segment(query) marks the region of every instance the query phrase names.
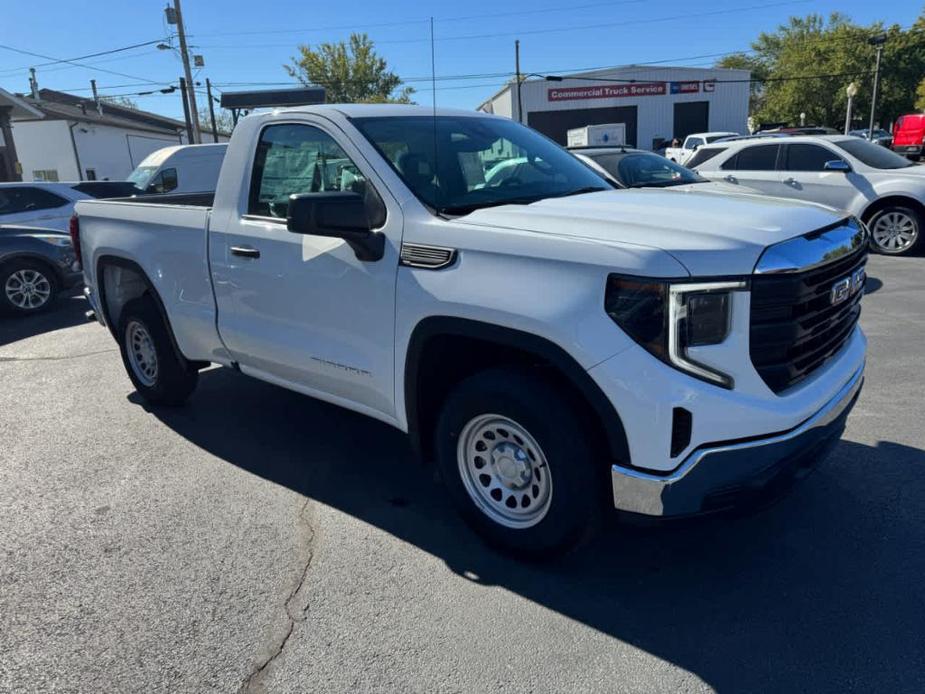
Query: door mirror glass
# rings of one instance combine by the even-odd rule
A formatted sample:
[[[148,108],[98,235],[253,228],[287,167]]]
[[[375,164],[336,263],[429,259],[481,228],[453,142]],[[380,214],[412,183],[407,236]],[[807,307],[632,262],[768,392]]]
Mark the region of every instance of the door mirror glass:
[[[354,192],[324,192],[322,193],[307,193],[290,195],[288,202],[287,227],[290,232],[343,239],[351,246],[359,260],[372,261],[382,259],[384,252],[384,235],[373,231],[363,196]]]
[[[824,166],[824,170],[829,171],[838,171],[846,173],[851,171],[850,165],[846,162],[842,160],[831,160],[825,162]]]

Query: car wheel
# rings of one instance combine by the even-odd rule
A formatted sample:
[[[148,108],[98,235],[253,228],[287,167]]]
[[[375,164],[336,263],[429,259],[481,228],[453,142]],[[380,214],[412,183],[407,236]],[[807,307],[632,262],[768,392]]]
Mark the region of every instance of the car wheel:
[[[554,383],[531,371],[491,369],[466,379],[453,390],[444,405],[437,428],[436,452],[440,475],[454,504],[471,527],[491,545],[523,558],[547,558],[566,552],[591,535],[600,516],[600,479],[596,480],[594,446],[571,401]]]
[[[914,210],[908,207],[900,206],[889,206],[877,211],[869,220],[867,225],[871,235],[871,244],[875,251],[885,254],[898,255],[912,251],[918,243],[921,235],[922,223],[922,217]]]
[[[120,317],[118,334],[121,354],[127,372],[138,393],[152,404],[173,406],[183,404],[194,390],[198,381],[198,372],[177,354],[163,319],[153,299],[147,295],[128,302],[123,309]]]
[[[22,314],[33,314],[48,309],[58,293],[58,279],[43,263],[24,258],[11,260],[0,269],[0,307],[5,313]]]

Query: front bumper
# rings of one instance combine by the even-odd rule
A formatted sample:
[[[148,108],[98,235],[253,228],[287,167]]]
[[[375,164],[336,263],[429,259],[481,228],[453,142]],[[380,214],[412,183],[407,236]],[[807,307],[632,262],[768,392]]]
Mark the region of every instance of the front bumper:
[[[755,438],[704,446],[695,450],[671,473],[663,475],[651,474],[617,465],[612,466],[612,482],[615,507],[620,510],[651,516],[683,516],[715,511],[734,506],[743,498],[766,490],[807,470],[826,456],[841,436],[847,417],[859,394],[864,380],[863,364],[832,399],[803,423],[788,431]]]

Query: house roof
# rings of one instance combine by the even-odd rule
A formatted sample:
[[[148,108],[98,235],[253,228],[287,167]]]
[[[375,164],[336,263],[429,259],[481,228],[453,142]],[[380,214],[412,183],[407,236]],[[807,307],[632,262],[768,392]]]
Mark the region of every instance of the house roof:
[[[103,101],[99,111],[94,100],[66,93],[48,89],[40,89],[38,95],[38,99],[24,95],[17,95],[18,99],[29,106],[33,113],[17,117],[14,113],[13,120],[33,120],[37,119],[68,120],[174,135],[186,127],[184,122],[145,111]]]
[[[0,107],[11,107],[11,119],[34,118],[42,118],[42,113],[21,97],[13,94],[1,88],[0,89]]]

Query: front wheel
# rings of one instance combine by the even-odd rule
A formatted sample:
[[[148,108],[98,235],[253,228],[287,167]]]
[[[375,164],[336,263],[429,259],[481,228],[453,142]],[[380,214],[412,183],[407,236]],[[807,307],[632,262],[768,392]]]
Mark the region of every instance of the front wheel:
[[[118,330],[120,349],[124,365],[129,376],[137,391],[150,403],[160,405],[179,405],[186,401],[197,385],[198,372],[181,358],[174,348],[167,328],[153,299],[148,296],[143,296],[127,303],[121,313]]]
[[[600,515],[600,481],[595,474],[595,448],[571,401],[561,389],[537,371],[492,369],[468,378],[453,390],[443,407],[436,433],[437,461],[443,481],[452,500],[468,524],[490,544],[512,554],[529,558],[543,558],[561,554],[590,536]]]
[[[921,236],[922,224],[922,216],[909,207],[892,205],[877,211],[868,221],[868,226],[871,236],[871,244],[875,250],[883,254],[898,255],[912,251],[918,244]]]

